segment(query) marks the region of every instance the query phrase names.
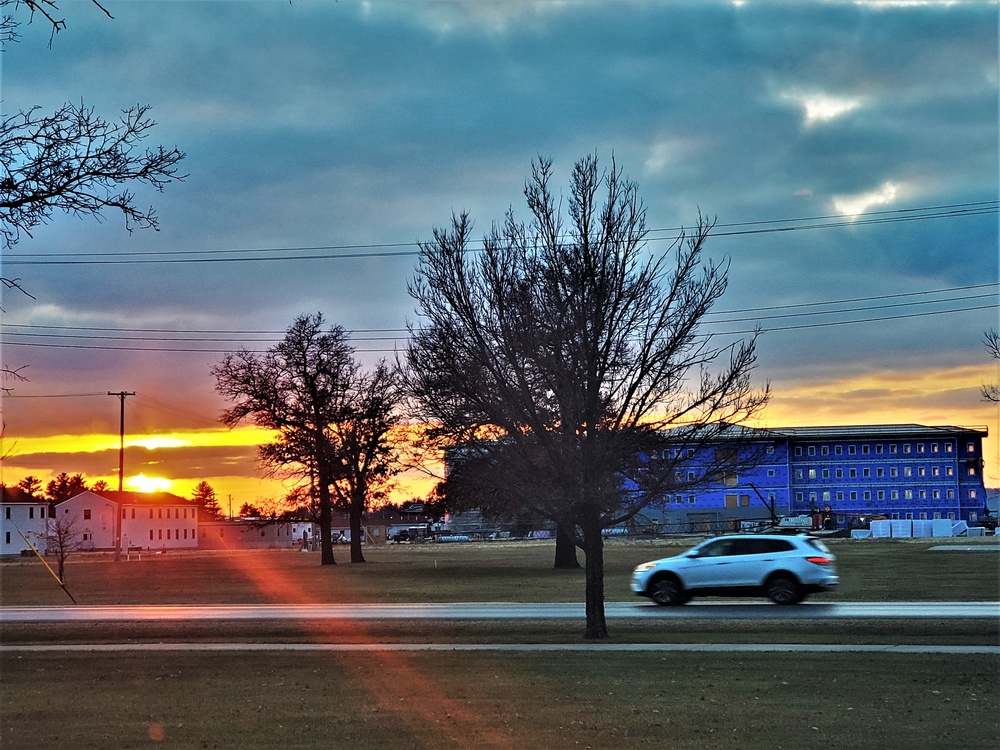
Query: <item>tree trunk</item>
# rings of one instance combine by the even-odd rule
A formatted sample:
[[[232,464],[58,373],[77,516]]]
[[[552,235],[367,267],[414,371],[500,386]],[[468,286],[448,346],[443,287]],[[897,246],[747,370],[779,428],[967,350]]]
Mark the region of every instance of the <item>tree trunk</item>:
[[[360,497],[352,497],[350,504],[350,550],[352,563],[362,563],[366,562],[363,554],[362,543],[362,524],[365,501],[364,494]]]
[[[319,485],[319,517],[321,552],[321,565],[336,565],[333,549],[331,527],[332,513],[332,507],[329,489],[329,485],[321,477]]]
[[[571,535],[562,524],[558,524],[557,528],[554,569],[579,569],[580,567],[576,552],[576,543]]]
[[[583,548],[585,556],[586,602],[586,626],[585,637],[589,639],[603,639],[609,636],[605,615],[604,602],[604,577],[603,538],[599,522],[595,519],[588,519],[583,528]]]

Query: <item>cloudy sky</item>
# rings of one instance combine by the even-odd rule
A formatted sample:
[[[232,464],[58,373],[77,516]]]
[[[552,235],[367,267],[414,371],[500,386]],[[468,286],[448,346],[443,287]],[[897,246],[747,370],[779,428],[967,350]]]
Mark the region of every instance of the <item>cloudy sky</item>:
[[[281,488],[257,478],[253,430],[224,430],[210,369],[227,350],[270,346],[298,314],[317,311],[351,331],[360,355],[370,362],[405,346],[405,326],[417,319],[405,286],[414,273],[416,245],[457,211],[469,210],[481,234],[510,207],[526,219],[521,191],[533,157],[552,157],[562,187],[575,160],[593,151],[636,181],[647,206],[651,250],[660,249],[701,211],[719,221],[709,254],[731,260],[730,288],[705,330],[731,334],[762,326],[758,377],[773,387],[767,426],[905,422],[989,426],[987,484],[1000,485],[997,451],[1000,412],[979,400],[980,384],[1000,378],[981,341],[985,330],[998,327],[998,14],[996,3],[522,1],[102,0],[113,21],[87,2],[60,2],[68,27],[49,44],[49,29],[37,18],[2,55],[2,113],[82,101],[108,118],[137,103],[150,104],[157,124],[150,142],[184,150],[187,179],[158,194],[139,191],[138,204],[155,204],[162,231],[128,234],[114,213],[100,221],[61,215],[4,254],[2,275],[18,278],[35,299],[7,291],[3,299],[3,363],[30,377],[3,400],[5,483],[67,471],[117,484],[119,400],[107,392],[126,391],[126,481],[140,474],[183,496],[202,478],[238,503],[281,494]]]

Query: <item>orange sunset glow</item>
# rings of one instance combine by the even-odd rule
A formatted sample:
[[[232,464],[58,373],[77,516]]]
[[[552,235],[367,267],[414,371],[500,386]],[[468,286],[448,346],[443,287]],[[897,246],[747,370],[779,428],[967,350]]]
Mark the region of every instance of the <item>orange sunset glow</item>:
[[[1000,431],[1000,406],[981,401],[979,387],[997,377],[995,366],[971,366],[946,370],[874,373],[845,378],[796,383],[772,382],[773,396],[758,427],[856,425],[911,423],[986,427],[990,435],[984,442],[987,487],[1000,484],[1000,465],[997,436]],[[256,459],[256,447],[272,438],[270,433],[250,425],[231,429],[218,428],[181,430],[126,436],[125,488],[140,491],[166,491],[188,498],[197,484],[205,480],[214,488],[225,512],[230,501],[235,512],[244,503],[283,498],[292,486],[279,478],[266,476]],[[43,485],[60,472],[84,474],[89,484],[102,480],[116,488],[119,435],[90,433],[26,437],[7,441],[5,450],[11,454],[3,463],[3,482],[12,486],[29,474],[38,477]],[[390,501],[399,502],[427,495],[439,479],[427,473],[411,471],[398,475]],[[430,467],[432,472],[440,474],[440,467]]]

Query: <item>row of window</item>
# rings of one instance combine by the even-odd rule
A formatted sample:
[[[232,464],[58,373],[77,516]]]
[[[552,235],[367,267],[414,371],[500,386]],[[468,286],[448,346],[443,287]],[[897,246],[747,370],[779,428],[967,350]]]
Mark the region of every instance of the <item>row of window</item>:
[[[44,519],[46,516],[46,505],[38,506],[39,513],[38,517]],[[35,519],[35,506],[28,506],[28,519]],[[4,508],[6,520],[10,520],[12,516],[11,517],[12,506],[7,506]]]
[[[183,539],[188,539],[190,530],[190,539],[196,539],[196,533],[194,529],[173,529],[175,530],[166,529],[166,540],[169,541],[173,538],[174,540],[181,540],[181,534],[183,530]],[[164,529],[156,529],[156,540],[164,540]],[[154,529],[149,529],[149,540],[154,542]],[[173,531],[173,537],[171,535],[171,531]]]
[[[951,477],[955,475],[954,466],[905,466],[877,467],[873,469],[869,467],[857,468],[795,468],[795,479],[800,480],[806,478],[813,480],[820,478],[824,479],[837,478],[880,478],[911,477],[915,476],[920,477]],[[966,466],[966,471],[969,476],[977,476],[976,465]],[[773,476],[773,470],[769,470],[768,476]]]
[[[196,516],[196,509],[192,508],[168,508],[149,508],[149,519],[154,518],[154,509],[157,513],[156,517],[160,519],[164,519],[164,509],[166,512],[166,520],[172,517],[176,519],[188,519],[190,514],[190,518],[194,519]],[[127,519],[127,512],[131,511],[131,519],[136,519],[136,508],[122,508],[122,520]],[[173,510],[173,516],[170,515]]]
[[[888,491],[884,490],[842,491],[824,491],[820,493],[814,492],[808,493],[809,502],[814,503],[818,500],[827,503],[834,499],[838,501],[848,500],[852,501],[878,499],[903,500],[956,500],[956,491],[952,489],[945,490],[909,489],[900,490],[895,489]],[[797,492],[795,497],[798,504],[805,501],[805,493]],[[978,497],[975,489],[970,489],[967,497],[973,501]]]
[[[932,454],[943,453],[949,454],[954,452],[956,446],[951,442],[939,443],[933,442],[928,444],[920,443],[913,445],[906,443],[900,445],[892,444],[886,446],[879,444],[872,446],[865,444],[859,446],[851,444],[846,446],[848,455],[857,455],[859,447],[861,455],[868,455],[874,451],[875,454],[882,454],[887,450],[889,454],[910,454],[915,447],[915,453],[924,454],[928,452]],[[795,446],[794,451],[795,456],[802,456],[805,449],[806,455],[812,456],[817,455],[817,449],[820,455],[839,455],[843,454],[845,446],[839,445],[830,446],[826,445],[819,446],[811,445],[804,448],[800,446]],[[966,444],[966,452],[971,454],[976,452],[976,443],[971,441]]]

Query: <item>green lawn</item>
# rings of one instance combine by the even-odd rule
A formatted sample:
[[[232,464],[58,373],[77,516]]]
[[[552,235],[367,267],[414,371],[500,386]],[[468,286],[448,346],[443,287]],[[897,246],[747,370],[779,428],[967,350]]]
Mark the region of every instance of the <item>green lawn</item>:
[[[638,748],[771,750],[775,748],[968,749],[995,747],[1000,731],[1000,657],[871,653],[437,652],[31,652],[10,650],[20,644],[124,642],[382,643],[386,642],[581,643],[582,622],[422,622],[110,623],[4,625],[0,636],[0,748],[178,748],[262,750],[298,748],[598,748],[613,750]],[[581,601],[583,571],[554,571],[550,543],[388,546],[366,550],[368,564],[320,567],[318,555],[290,551],[168,554],[115,564],[106,556],[77,555],[68,562],[67,583],[81,604],[384,602],[427,601]],[[931,552],[940,541],[834,541],[843,587],[825,600],[999,600],[998,552]],[[762,621],[664,620],[612,621],[610,642],[999,644],[1000,621]],[[22,560],[0,564],[0,600],[5,605],[63,604],[69,601],[38,561]],[[615,540],[607,546],[607,599],[629,601],[628,576],[635,563],[684,550],[691,542],[636,543]]]
[[[113,563],[108,556],[74,555],[67,563],[66,584],[80,604],[380,602],[435,601],[583,601],[584,571],[557,571],[552,568],[554,544],[545,542],[506,543],[394,545],[366,549],[367,564],[350,565],[344,548],[338,548],[339,565],[320,567],[318,554],[293,551],[211,552],[183,552],[144,556],[141,561]],[[839,592],[821,597],[825,601],[995,601],[1000,599],[1000,552],[936,552],[929,548],[946,543],[996,547],[993,539],[978,540],[834,540],[828,543],[838,560],[841,585]],[[635,599],[628,587],[632,567],[644,561],[677,553],[693,545],[693,541],[633,542],[614,540],[606,545],[606,599],[612,602]],[[27,559],[0,564],[0,603],[7,605],[65,604],[70,601],[39,562]]]
[[[581,653],[219,653],[178,653],[75,654],[4,656],[0,703],[4,748],[58,749],[171,747],[260,749],[349,748],[353,750],[441,748],[596,748],[622,750],[642,748],[759,750],[826,748],[931,750],[993,748],[1000,729],[996,658],[875,654],[826,655]]]

